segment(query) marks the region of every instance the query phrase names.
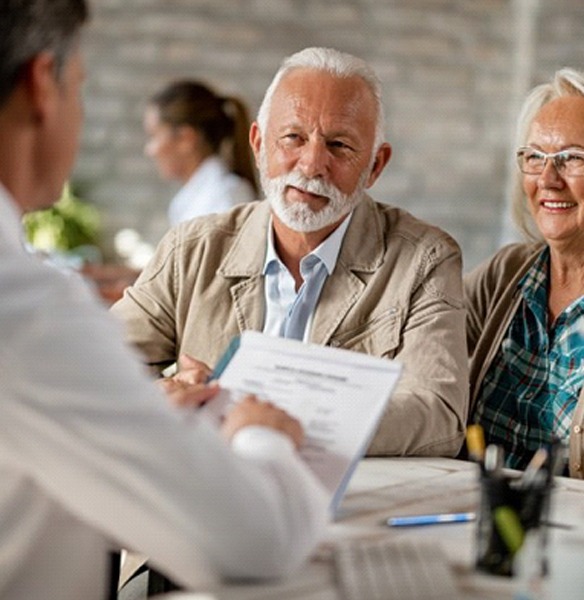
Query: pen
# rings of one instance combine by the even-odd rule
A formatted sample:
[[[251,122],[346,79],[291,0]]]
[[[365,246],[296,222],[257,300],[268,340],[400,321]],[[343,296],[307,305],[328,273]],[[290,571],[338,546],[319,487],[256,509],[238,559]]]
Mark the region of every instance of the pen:
[[[522,488],[526,488],[534,484],[537,480],[538,475],[548,458],[548,451],[544,448],[539,448],[534,454],[526,468],[520,480],[520,485]]]
[[[483,428],[477,424],[472,424],[467,426],[466,437],[466,441],[468,453],[470,459],[479,462],[483,461],[485,450],[485,441]]]
[[[504,453],[502,447],[494,444],[489,444],[486,449],[484,462],[485,470],[490,476],[496,477],[501,475],[501,472],[504,465]]]
[[[519,517],[515,509],[509,506],[499,506],[493,510],[493,517],[495,524],[500,536],[504,542],[511,554],[515,554],[521,547],[523,543],[525,535],[524,529]]]
[[[235,354],[239,348],[241,340],[239,336],[234,336],[230,342],[227,348],[224,353],[220,358],[212,372],[207,379],[207,383],[213,380],[218,380]]]
[[[450,523],[462,523],[474,521],[476,518],[476,513],[472,512],[466,512],[464,513],[449,513],[435,514],[417,515],[398,517],[391,517],[386,520],[386,524],[391,527],[410,526],[417,526]]]

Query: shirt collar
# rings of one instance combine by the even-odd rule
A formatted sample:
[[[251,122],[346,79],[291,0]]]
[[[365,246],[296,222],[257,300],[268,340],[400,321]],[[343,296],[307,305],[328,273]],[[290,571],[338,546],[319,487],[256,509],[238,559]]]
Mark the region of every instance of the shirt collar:
[[[342,243],[352,217],[353,213],[352,211],[340,224],[320,245],[306,256],[313,255],[320,259],[325,266],[328,275],[331,275],[335,267],[340,251]],[[270,218],[268,230],[266,254],[262,271],[263,276],[267,274],[271,264],[282,264],[275,248],[272,216]]]
[[[179,191],[177,195],[183,190],[187,191],[190,199],[192,195],[192,190],[199,188],[205,187],[215,182],[217,178],[223,176],[229,172],[225,163],[221,157],[217,155],[211,155],[204,159],[198,166],[195,171]]]
[[[0,248],[5,247],[21,251],[24,251],[24,235],[21,221],[22,216],[15,202],[3,185],[0,182]]]

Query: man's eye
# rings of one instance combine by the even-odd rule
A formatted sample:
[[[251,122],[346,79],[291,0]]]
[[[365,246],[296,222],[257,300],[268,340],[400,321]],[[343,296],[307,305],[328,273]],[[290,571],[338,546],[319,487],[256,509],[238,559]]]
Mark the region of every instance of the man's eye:
[[[301,138],[299,134],[293,133],[289,133],[282,135],[280,139],[282,144],[286,146],[295,146],[301,143]]]
[[[327,143],[329,147],[333,149],[350,150],[351,148],[349,145],[344,142],[340,140],[332,140]]]

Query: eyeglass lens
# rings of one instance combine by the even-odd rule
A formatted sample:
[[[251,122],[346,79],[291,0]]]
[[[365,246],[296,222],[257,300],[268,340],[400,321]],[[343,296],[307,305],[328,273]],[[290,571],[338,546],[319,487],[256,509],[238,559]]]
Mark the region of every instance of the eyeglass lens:
[[[584,176],[584,152],[576,151],[564,151],[548,154],[529,148],[519,149],[517,156],[518,166],[523,174],[541,174],[543,171],[548,160],[552,160],[555,168],[561,175],[570,176]]]

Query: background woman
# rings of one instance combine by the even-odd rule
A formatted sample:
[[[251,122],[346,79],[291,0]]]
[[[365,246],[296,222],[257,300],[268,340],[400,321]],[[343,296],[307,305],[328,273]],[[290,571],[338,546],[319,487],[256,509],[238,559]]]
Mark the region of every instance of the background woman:
[[[527,98],[520,114],[517,136],[517,190],[514,207],[516,221],[531,243],[507,246],[468,276],[465,283],[468,314],[468,343],[471,360],[471,420],[483,425],[487,442],[501,445],[505,451],[507,467],[524,468],[536,449],[557,437],[569,445],[569,471],[572,476],[583,478],[584,452],[583,438],[584,420],[584,251],[584,73],[562,68],[549,83],[536,87]]]
[[[249,145],[249,119],[245,105],[238,98],[217,96],[209,87],[195,81],[185,80],[172,83],[154,95],[149,101],[144,117],[144,125],[148,138],[145,148],[146,155],[154,159],[162,177],[182,182],[183,186],[171,202],[168,213],[170,224],[175,225],[188,219],[210,213],[224,211],[239,203],[257,199],[257,188],[254,168]]]

